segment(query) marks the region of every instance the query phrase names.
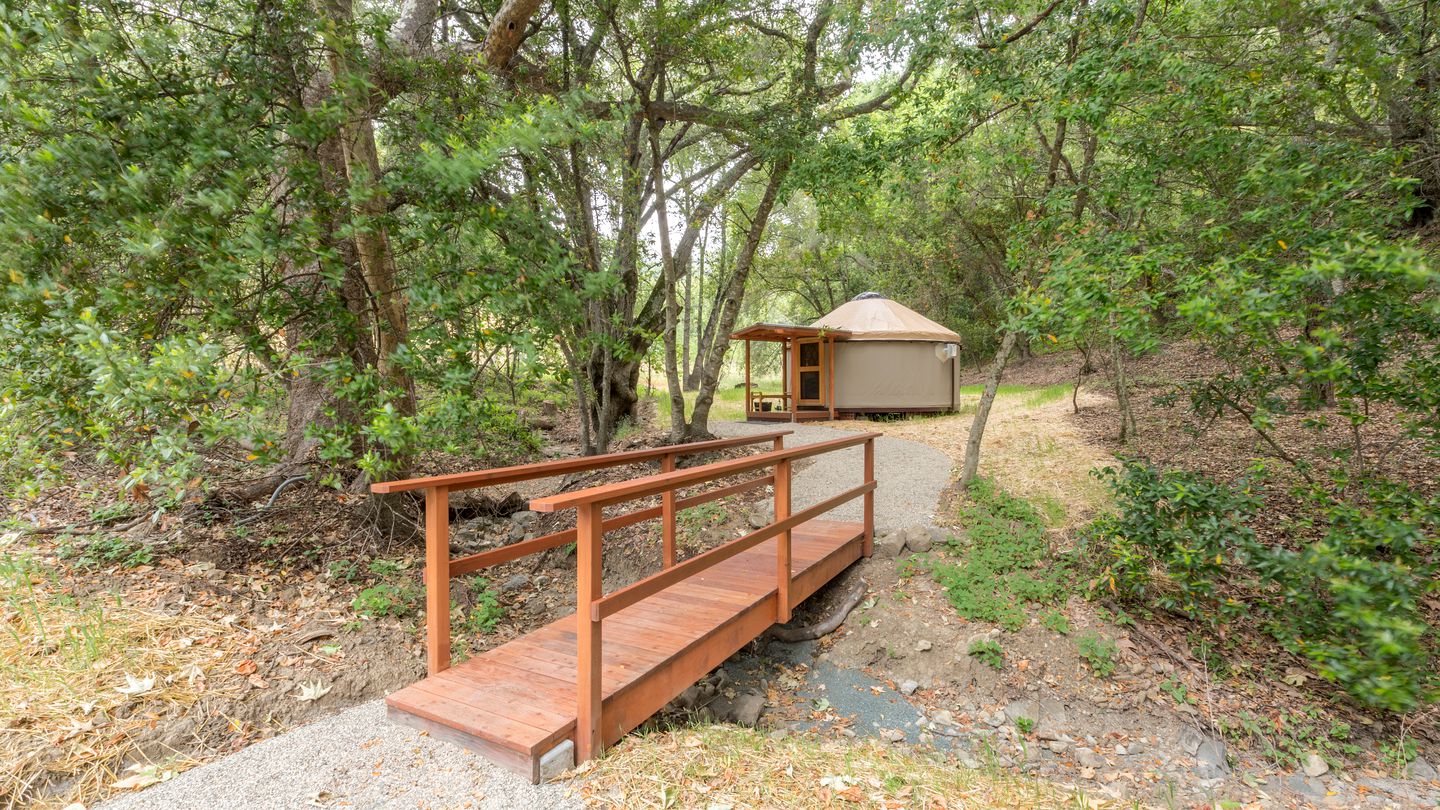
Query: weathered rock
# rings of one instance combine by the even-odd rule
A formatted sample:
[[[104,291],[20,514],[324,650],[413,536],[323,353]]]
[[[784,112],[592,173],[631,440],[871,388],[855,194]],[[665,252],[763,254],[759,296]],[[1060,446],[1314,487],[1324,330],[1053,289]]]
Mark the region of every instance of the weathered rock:
[[[1410,778],[1425,781],[1436,781],[1440,776],[1434,766],[1423,757],[1418,757],[1408,766],[1407,773]]]
[[[732,703],[732,715],[735,722],[745,726],[756,726],[765,707],[765,698],[760,694],[747,693],[739,696]]]
[[[923,639],[916,642],[915,649],[922,652],[929,651],[933,648],[932,642]]]
[[[1311,777],[1320,777],[1329,771],[1329,765],[1322,757],[1317,754],[1312,752],[1307,756],[1302,769],[1305,775]]]
[[[1086,768],[1098,768],[1103,767],[1106,763],[1104,758],[1096,752],[1089,748],[1079,747],[1074,749],[1073,757],[1076,763]]]
[[[900,531],[893,531],[874,538],[873,551],[876,556],[883,558],[896,558],[905,550],[905,535]]]
[[[757,508],[749,511],[746,516],[747,524],[753,529],[760,529],[771,523],[771,510]]]
[[[1325,797],[1327,791],[1325,785],[1320,779],[1299,774],[1293,774],[1285,779],[1284,784],[1286,788],[1305,797],[1317,799]]]
[[[898,690],[902,695],[911,696],[918,690],[919,686],[918,682],[914,680],[906,680],[899,685]]]
[[[1047,742],[1046,744],[1050,751],[1057,754],[1065,754],[1071,747],[1071,742],[1061,739],[1055,739]]]
[[[517,574],[512,576],[496,587],[497,593],[504,594],[523,588],[529,584],[529,578],[523,574]]]
[[[685,710],[689,710],[694,708],[698,702],[700,695],[700,691],[698,686],[692,685],[684,690],[674,699],[673,703],[679,708]]]
[[[1028,719],[1037,733],[1052,731],[1068,722],[1068,713],[1062,701],[1052,699],[1026,699],[1012,702],[1005,707],[1004,714],[1012,723],[1023,717]]]
[[[1198,746],[1194,755],[1197,763],[1195,771],[1197,776],[1203,779],[1214,779],[1224,777],[1230,770],[1227,759],[1225,743],[1212,739],[1207,739]]]
[[[903,742],[907,736],[903,732],[897,729],[880,729],[879,734],[880,738],[893,744]]]
[[[933,539],[929,527],[920,525],[914,525],[904,529],[903,533],[905,545],[909,551],[917,553],[925,553],[931,550],[933,543]]]
[[[930,718],[933,723],[940,726],[952,726],[956,725],[952,712],[948,710],[938,710],[931,714]]]
[[[1187,754],[1194,756],[1202,743],[1204,743],[1206,739],[1204,735],[1195,729],[1188,727],[1182,730],[1178,740],[1179,747]]]
[[[511,515],[511,521],[515,524],[528,527],[532,526],[538,522],[540,517],[538,512],[527,510],[522,510]]]

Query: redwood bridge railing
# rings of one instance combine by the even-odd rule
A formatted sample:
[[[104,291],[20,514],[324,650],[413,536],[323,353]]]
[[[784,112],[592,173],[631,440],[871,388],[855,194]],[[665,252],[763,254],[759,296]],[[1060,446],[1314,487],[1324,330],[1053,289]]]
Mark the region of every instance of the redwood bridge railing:
[[[577,558],[576,763],[591,758],[603,749],[601,658],[604,619],[744,551],[776,537],[776,622],[787,622],[796,603],[791,597],[791,532],[795,528],[851,500],[863,497],[863,556],[869,557],[873,547],[874,475],[874,442],[879,434],[866,433],[787,449],[782,443],[787,430],[748,436],[375,484],[373,493],[424,491],[427,664],[431,676],[450,667],[450,579],[575,541]],[[449,556],[449,496],[454,492],[658,460],[660,473],[531,500],[530,508],[541,513],[576,509],[576,527],[455,559]],[[774,517],[767,525],[682,562],[676,560],[676,516],[680,510],[773,484]],[[602,585],[602,550],[604,533],[658,517],[662,528],[662,571],[606,595]],[[792,512],[792,468],[795,461],[860,445],[864,446],[862,484],[801,510]],[[771,451],[678,470],[675,461],[682,456],[768,442],[774,446]],[[760,473],[742,481],[680,498],[677,490],[749,473]],[[657,495],[662,503],[606,518],[604,509]]]

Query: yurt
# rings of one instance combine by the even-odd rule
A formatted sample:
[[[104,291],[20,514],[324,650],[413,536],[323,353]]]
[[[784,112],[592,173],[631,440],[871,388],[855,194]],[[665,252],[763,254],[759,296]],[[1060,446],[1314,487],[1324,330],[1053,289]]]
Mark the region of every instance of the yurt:
[[[875,414],[953,412],[958,400],[958,334],[899,303],[871,291],[852,299],[808,326],[758,323],[735,332],[730,338],[745,341],[747,418],[751,421],[791,421],[844,418]],[[751,383],[751,341],[769,341],[782,343],[782,379],[778,390],[763,391]]]

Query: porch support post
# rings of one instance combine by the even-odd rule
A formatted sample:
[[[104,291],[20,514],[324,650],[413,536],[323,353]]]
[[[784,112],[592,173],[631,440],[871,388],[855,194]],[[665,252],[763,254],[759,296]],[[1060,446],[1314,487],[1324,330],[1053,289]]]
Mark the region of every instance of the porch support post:
[[[747,421],[750,421],[750,415],[753,405],[751,395],[751,342],[749,338],[745,338],[745,408]]]
[[[827,343],[827,361],[828,365],[827,384],[827,403],[829,407],[829,418],[833,421],[836,417],[836,411],[834,397],[834,356],[833,352],[835,343],[833,336],[829,336]]]

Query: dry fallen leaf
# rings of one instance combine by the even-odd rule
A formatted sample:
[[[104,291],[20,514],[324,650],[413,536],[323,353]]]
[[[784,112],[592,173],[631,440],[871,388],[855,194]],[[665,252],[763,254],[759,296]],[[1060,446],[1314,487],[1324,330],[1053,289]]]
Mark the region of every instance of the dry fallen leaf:
[[[156,680],[154,675],[142,678],[138,678],[128,673],[125,674],[126,684],[124,687],[117,687],[117,691],[128,696],[137,696],[148,692],[153,689]]]
[[[331,691],[331,686],[323,684],[319,681],[304,683],[299,684],[300,692],[296,697],[297,701],[304,702],[315,701],[327,694]]]

